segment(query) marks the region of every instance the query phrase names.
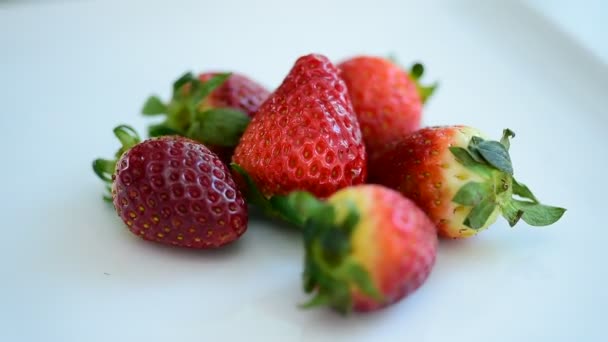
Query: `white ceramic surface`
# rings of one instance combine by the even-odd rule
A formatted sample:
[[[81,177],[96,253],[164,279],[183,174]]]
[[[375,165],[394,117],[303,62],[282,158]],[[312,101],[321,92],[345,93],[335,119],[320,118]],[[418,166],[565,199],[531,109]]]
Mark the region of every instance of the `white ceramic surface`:
[[[70,2],[0,7],[0,133],[2,194],[0,208],[3,246],[0,250],[0,341],[253,341],[604,341],[608,297],[606,201],[608,76],[605,66],[539,16],[517,2],[479,1],[423,2],[385,1],[227,1],[102,1]],[[426,62],[429,80],[440,79],[442,85],[426,109],[425,124],[471,124],[497,137],[505,126],[517,132],[511,149],[517,177],[529,185],[542,200],[570,209],[561,221],[550,228],[532,228],[522,224],[513,230],[502,220],[474,239],[441,243],[436,266],[426,285],[396,306],[373,314],[343,318],[328,310],[302,311],[296,305],[306,299],[301,290],[302,252],[298,234],[283,226],[253,218],[247,234],[235,245],[220,251],[186,251],[148,244],[131,235],[101,198],[102,186],[90,169],[92,158],[112,155],[117,145],[110,131],[117,123],[130,123],[142,131],[146,124],[137,114],[145,98],[152,92],[168,97],[170,81],[185,70],[224,69],[245,72],[270,87],[276,87],[299,54],[322,52],[336,61],[357,53],[397,54],[404,64],[420,59]]]

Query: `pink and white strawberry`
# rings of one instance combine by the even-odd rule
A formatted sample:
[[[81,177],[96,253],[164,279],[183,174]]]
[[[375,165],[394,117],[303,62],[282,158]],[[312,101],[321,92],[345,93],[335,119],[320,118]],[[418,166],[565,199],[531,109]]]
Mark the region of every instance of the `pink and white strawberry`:
[[[406,136],[388,148],[378,157],[370,163],[370,182],[387,186],[400,192],[417,203],[433,221],[442,237],[457,238],[469,237],[490,226],[501,213],[513,227],[520,219],[533,226],[544,226],[554,223],[563,215],[565,209],[541,204],[527,186],[515,180],[513,168],[508,150],[510,146],[509,139],[515,134],[507,128],[500,141],[487,140],[479,130],[465,126],[442,126],[425,128]]]

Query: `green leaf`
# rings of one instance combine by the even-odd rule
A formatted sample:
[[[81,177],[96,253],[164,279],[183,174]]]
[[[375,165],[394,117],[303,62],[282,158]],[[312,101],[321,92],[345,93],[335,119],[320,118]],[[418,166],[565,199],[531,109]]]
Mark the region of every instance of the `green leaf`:
[[[538,203],[534,203],[514,200],[513,202],[523,211],[522,219],[527,223],[532,226],[546,226],[552,224],[556,222],[562,217],[566,210],[566,209],[558,207],[549,206]]]
[[[497,169],[502,171],[510,175],[514,174],[513,173],[513,169],[510,158],[508,152],[503,144],[495,141],[482,141],[477,145],[477,149],[486,161]]]
[[[231,75],[231,73],[220,73],[215,75],[207,81],[202,83],[196,82],[196,86],[193,90],[192,100],[193,104],[197,105],[205,98],[214,90],[223,84]]]
[[[305,191],[295,191],[285,196],[273,196],[270,200],[276,210],[285,213],[292,215],[295,218],[291,221],[302,222],[302,224],[312,216],[321,211],[321,208],[327,206],[326,204],[318,199],[310,193]]]
[[[92,166],[96,175],[105,182],[110,183],[112,182],[112,176],[115,170],[116,160],[99,159],[95,159]]]
[[[191,137],[204,143],[219,146],[226,146],[231,147],[237,145],[243,133],[251,120],[248,115],[241,111],[228,108],[216,108],[197,114],[196,119],[199,125],[198,129],[195,131]]]
[[[411,76],[414,81],[416,85],[417,90],[420,96],[421,100],[424,105],[427,101],[433,94],[439,86],[438,81],[428,86],[421,84],[420,80],[424,73],[424,68],[423,64],[419,63],[414,63],[410,69],[409,75]]]
[[[495,202],[493,198],[485,198],[475,206],[473,208],[469,214],[466,218],[463,223],[467,226],[473,229],[479,229],[483,227],[496,208],[497,204]]]
[[[502,216],[506,219],[511,227],[514,227],[521,218],[523,216],[524,212],[517,207],[517,206],[512,203],[512,201],[509,201],[501,207]]]
[[[467,149],[460,147],[449,147],[450,152],[452,153],[459,163],[463,165],[464,167],[469,168],[477,166],[479,164],[472,156]]]
[[[342,221],[341,226],[346,233],[350,235],[358,224],[359,222],[360,216],[357,209],[356,205],[349,200],[349,201],[345,203],[348,208],[347,215],[343,222]]]
[[[323,232],[320,238],[321,247],[323,251],[323,257],[325,262],[331,266],[337,266],[343,261],[350,251],[351,247],[349,236],[343,231],[339,229],[333,229],[330,228]]]
[[[147,100],[144,105],[142,110],[142,114],[147,115],[157,115],[167,113],[167,106],[156,96],[152,96],[147,99]]]
[[[510,143],[509,138],[511,138],[515,137],[515,133],[509,129],[508,128],[503,130],[503,135],[500,141],[500,143],[504,146],[507,151],[510,149]]]
[[[490,194],[490,190],[487,185],[483,183],[473,182],[469,182],[460,188],[452,200],[454,202],[463,205],[470,206],[474,206],[481,202],[485,198]]]
[[[352,309],[352,298],[348,282],[337,280],[339,281],[334,281],[328,284],[327,290],[329,297],[329,302],[332,307],[342,314],[347,315]]]
[[[418,80],[421,78],[424,73],[424,67],[422,63],[415,63],[411,66],[410,71],[410,76],[416,80]]]
[[[151,125],[148,128],[148,133],[150,137],[156,137],[170,135],[183,135],[178,131],[169,127],[164,123],[159,123],[161,124]]]
[[[122,147],[117,154],[117,158],[125,151],[129,149],[140,142],[141,140],[137,132],[131,127],[127,125],[118,125],[113,131],[116,137],[118,138],[122,145]]]
[[[183,86],[188,83],[189,83],[194,80],[195,80],[194,76],[192,72],[186,72],[186,73],[179,77],[173,84],[173,91],[176,92]]]
[[[367,270],[358,264],[353,262],[348,265],[347,273],[352,280],[363,293],[368,296],[374,299],[379,301],[383,300],[383,296],[372,280]]]
[[[330,304],[330,299],[326,294],[322,293],[317,293],[314,297],[307,302],[299,306],[304,309],[316,308],[314,307],[324,306]]]
[[[513,194],[520,196],[520,197],[532,200],[535,203],[539,203],[538,199],[535,197],[531,191],[525,184],[517,182],[514,178],[513,181]]]
[[[248,202],[257,206],[261,209],[267,214],[272,215],[274,212],[269,202],[266,198],[261,192],[249,174],[239,165],[235,163],[231,163],[230,166],[237,174],[241,176],[245,183],[246,187],[246,192]]]

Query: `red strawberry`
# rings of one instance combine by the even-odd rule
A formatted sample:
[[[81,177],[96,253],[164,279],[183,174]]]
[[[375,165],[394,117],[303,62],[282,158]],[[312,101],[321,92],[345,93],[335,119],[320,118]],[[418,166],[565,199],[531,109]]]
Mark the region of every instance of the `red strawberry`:
[[[306,306],[329,305],[342,312],[354,311],[371,311],[393,304],[420,287],[429,275],[435,261],[437,240],[435,228],[424,212],[412,202],[391,189],[375,185],[360,185],[343,189],[335,193],[324,202],[318,201],[308,193],[297,192],[284,197],[285,207],[291,207],[299,215],[304,217],[304,234],[306,253],[305,261],[304,286],[307,293],[316,292],[316,296]]]
[[[423,87],[417,81],[422,76],[423,68],[421,64],[415,64],[410,75],[388,59],[369,56],[360,56],[347,60],[339,65],[340,75],[346,84],[360,125],[368,154],[371,160],[379,151],[392,142],[397,140],[404,135],[414,131],[420,127],[422,106],[437,86]]]
[[[250,117],[253,117],[262,103],[267,99],[270,94],[269,91],[259,84],[243,75],[237,73],[233,73],[226,79],[224,83],[211,92],[202,102],[202,107],[209,109],[216,108],[231,108],[243,111]],[[216,72],[209,72],[199,75],[199,80],[204,83],[221,74]]]
[[[145,239],[183,247],[200,248],[216,248],[234,241],[246,231],[248,218],[246,205],[227,168],[218,157],[203,145],[192,140],[177,136],[169,136],[150,139],[139,143],[139,139],[132,129],[126,126],[118,126],[114,132],[124,145],[117,155],[121,155],[118,161],[97,159],[93,166],[96,173],[107,182],[112,182],[112,199],[117,212],[131,232]]]
[[[364,183],[366,175],[366,156],[360,130],[344,85],[337,75],[337,70],[326,57],[313,54],[299,58],[293,68],[282,84],[260,108],[243,135],[233,157],[233,161],[241,166],[253,179],[265,196],[288,193],[293,190],[307,190],[321,197],[329,196],[338,189],[355,184]]]
[[[510,137],[514,136],[513,132],[506,129],[500,142],[483,139],[484,135],[476,129],[464,126],[427,127],[403,138],[386,150],[370,164],[370,182],[381,184],[397,190],[414,201],[426,212],[436,225],[442,237],[458,238],[471,236],[492,224],[501,213],[513,227],[521,218],[530,225],[542,226],[554,223],[563,215],[565,209],[542,205],[525,185],[516,181],[513,176],[513,169],[508,151]],[[517,195],[523,199],[516,199],[512,196]]]
[[[216,153],[226,162],[230,160],[233,150],[245,128],[263,101],[268,97],[269,93],[265,88],[248,78],[239,74],[217,73],[203,73],[196,80],[190,72],[176,80],[173,86],[173,97],[168,104],[163,103],[158,97],[152,96],[146,102],[142,111],[144,115],[166,115],[165,121],[159,124],[151,125],[149,129],[150,136],[170,135],[174,134],[188,137],[203,143]]]

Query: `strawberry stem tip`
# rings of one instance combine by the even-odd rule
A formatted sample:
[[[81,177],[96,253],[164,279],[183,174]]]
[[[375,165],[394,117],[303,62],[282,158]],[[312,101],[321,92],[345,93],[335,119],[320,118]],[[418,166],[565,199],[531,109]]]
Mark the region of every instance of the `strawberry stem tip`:
[[[493,213],[498,208],[511,227],[515,226],[520,219],[533,226],[546,226],[556,222],[562,217],[566,209],[542,204],[526,185],[515,180],[513,167],[509,153],[510,143],[509,139],[516,135],[513,131],[506,128],[500,141],[489,141],[477,136],[472,137],[467,148],[457,147],[450,147],[450,151],[459,163],[473,172],[488,180],[484,182],[468,182],[458,190],[453,199],[456,204],[473,207],[463,223],[473,229],[480,229],[484,227]]]
[[[421,83],[421,79],[424,73],[424,67],[422,63],[416,63],[412,65],[409,73],[416,85],[416,87],[420,95],[423,104],[427,102],[427,101],[433,94],[438,87],[440,83],[436,82],[428,86]]]
[[[165,120],[158,124],[149,125],[148,132],[151,137],[166,135],[181,135],[209,145],[231,147],[236,146],[240,137],[249,123],[250,119],[248,115],[242,111],[229,108],[208,108],[203,101],[216,89],[226,82],[232,73],[220,73],[203,82],[197,78],[189,71],[177,79],[173,84],[173,95],[170,103],[165,103],[157,96],[149,96],[142,109],[142,114],[146,116],[154,116],[165,115]]]
[[[275,195],[268,199],[260,192],[253,180],[243,168],[232,162],[231,167],[245,182],[248,203],[258,206],[268,216],[281,219],[300,228],[303,234],[305,249],[304,289],[306,293],[316,292],[315,296],[308,302],[301,305],[304,309],[325,305],[329,305],[345,315],[352,310],[353,302],[351,290],[353,285],[362,293],[378,301],[382,301],[382,296],[372,281],[368,272],[350,256],[352,251],[350,239],[353,231],[359,221],[359,215],[355,205],[347,202],[347,214],[342,218],[338,218],[333,205],[320,200],[310,193],[303,191],[295,191],[285,195]]]
[[[424,74],[424,65],[420,62],[416,62],[410,67],[409,71],[407,71],[409,75],[415,83],[417,89],[421,99],[421,100],[424,105],[427,101],[433,94],[439,86],[439,84],[437,81],[430,85],[426,86],[421,83],[421,79]],[[401,64],[395,54],[390,54],[387,58],[388,60],[397,65]]]
[[[94,160],[92,166],[95,173],[100,179],[106,183],[107,194],[103,196],[105,201],[111,201],[111,196],[109,196],[111,192],[110,186],[113,180],[112,177],[115,171],[117,162],[124,152],[139,143],[141,139],[137,132],[131,127],[127,125],[120,125],[114,128],[113,132],[120,142],[121,146],[115,154],[115,159],[101,159],[101,158]]]

